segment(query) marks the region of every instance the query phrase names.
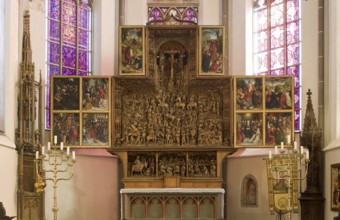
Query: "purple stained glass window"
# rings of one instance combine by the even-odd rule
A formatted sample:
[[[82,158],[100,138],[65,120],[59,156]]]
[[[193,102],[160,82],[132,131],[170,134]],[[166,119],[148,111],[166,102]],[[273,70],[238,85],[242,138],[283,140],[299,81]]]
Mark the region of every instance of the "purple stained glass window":
[[[67,45],[71,45],[73,46],[75,45],[76,35],[76,28],[75,26],[67,25],[63,25],[62,30],[63,30],[62,34],[63,38],[63,43]]]
[[[301,71],[300,68],[301,61],[300,50],[301,46],[300,31],[300,0],[254,0],[253,17],[253,25],[254,33],[253,37],[254,41],[253,45],[254,57],[254,74],[259,75],[294,75],[295,90],[294,92],[296,101],[294,106],[295,116],[295,130],[301,130],[300,119],[301,102],[299,98],[301,85],[300,78]]]
[[[60,37],[60,22],[52,20],[49,20],[49,25],[48,29],[49,33],[49,40],[54,41],[59,41]]]
[[[55,64],[59,65],[60,61],[60,45],[58,43],[50,42],[48,44],[49,49],[48,47],[49,54],[48,55],[49,60],[48,60],[52,65],[52,63]],[[55,72],[53,72],[49,75],[55,75]]]
[[[174,17],[174,18],[179,21],[172,21],[170,25],[183,24],[183,25],[195,23],[197,24],[198,20],[198,8],[196,7],[178,7],[170,6],[168,7],[149,7],[148,10],[148,20],[152,25],[165,24],[161,22],[164,21],[168,21],[168,19]]]
[[[91,74],[91,40],[92,35],[91,24],[91,17],[92,15],[90,1],[82,0],[80,5],[78,5],[76,0],[48,0],[48,7],[46,11],[47,23],[47,67],[46,86],[46,128],[50,129],[50,76],[55,75],[73,75],[86,76]]]

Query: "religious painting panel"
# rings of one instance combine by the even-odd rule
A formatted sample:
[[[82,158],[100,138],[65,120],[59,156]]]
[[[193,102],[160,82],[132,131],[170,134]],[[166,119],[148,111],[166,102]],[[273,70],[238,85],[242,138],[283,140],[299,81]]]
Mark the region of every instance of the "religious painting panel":
[[[291,112],[266,112],[265,117],[265,123],[266,139],[265,141],[266,145],[280,145],[282,141],[285,145],[290,144],[293,139],[294,135],[294,120],[293,113]]]
[[[217,165],[216,152],[189,152],[188,155],[188,176],[191,177],[216,177],[217,175]]]
[[[338,213],[340,206],[340,163],[336,163],[338,164],[332,164],[331,167],[331,206],[331,210],[333,211],[337,211]]]
[[[82,77],[74,76],[51,76],[52,88],[52,93],[51,100],[52,105],[51,114],[52,128],[50,140],[53,140],[56,135],[58,143],[63,142],[65,146],[73,148],[109,148],[111,145],[111,122],[111,78],[103,76],[91,77],[86,76]]]
[[[105,147],[103,146],[109,147],[110,139],[110,133],[109,114],[107,113],[83,113],[82,116],[82,146],[101,147]]]
[[[224,54],[224,26],[200,26],[199,57],[199,75],[205,76],[209,76],[224,75],[224,64],[223,60]]]
[[[277,76],[275,77],[265,77],[265,108],[268,110],[292,110],[294,106],[294,82],[293,77],[289,76],[283,76],[281,77]]]
[[[128,152],[128,167],[127,165],[128,172],[127,172],[129,177],[155,177],[156,175],[156,153],[154,152]]]
[[[52,129],[51,133],[53,137],[57,136],[57,139],[58,143],[56,144],[60,144],[60,142],[64,142],[64,145],[72,147],[81,145],[80,144],[80,117],[79,113],[63,112],[61,113],[53,113],[52,118]]]
[[[234,140],[236,148],[237,147],[256,147],[263,146],[263,133],[264,135],[263,128],[263,113],[261,112],[243,112],[241,113],[236,113],[234,127],[235,125],[235,135]]]
[[[108,111],[110,107],[110,78],[106,77],[105,78],[101,77],[84,77],[82,80],[82,110],[101,111]]]
[[[236,110],[262,110],[263,108],[263,77],[235,77],[234,82],[234,90],[235,98],[234,98]]]
[[[79,110],[80,108],[80,79],[77,77],[58,77],[54,76],[53,78],[52,76],[52,95],[51,99],[52,103],[52,109],[55,110]]]
[[[144,66],[145,60],[144,49],[145,35],[144,26],[120,26],[119,29],[119,75],[131,76],[136,75],[145,75],[145,64]]]

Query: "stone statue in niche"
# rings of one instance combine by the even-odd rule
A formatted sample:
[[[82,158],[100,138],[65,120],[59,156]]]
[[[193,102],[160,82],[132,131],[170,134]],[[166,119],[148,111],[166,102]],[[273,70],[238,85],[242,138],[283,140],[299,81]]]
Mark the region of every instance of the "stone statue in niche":
[[[249,174],[243,179],[242,184],[242,205],[245,206],[256,206],[257,204],[257,183],[255,177]]]

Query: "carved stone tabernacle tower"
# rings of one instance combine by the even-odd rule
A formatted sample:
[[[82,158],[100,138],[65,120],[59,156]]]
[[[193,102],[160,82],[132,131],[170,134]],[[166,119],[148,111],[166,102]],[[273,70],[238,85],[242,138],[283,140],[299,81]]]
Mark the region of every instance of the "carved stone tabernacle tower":
[[[42,132],[41,105],[42,96],[41,75],[38,83],[35,79],[35,67],[32,61],[32,52],[30,34],[30,16],[28,11],[26,11],[24,17],[23,42],[22,57],[19,87],[20,87],[18,101],[18,127],[16,130],[16,147],[18,154],[18,190],[17,194],[18,198],[18,214],[17,218],[20,220],[27,219],[32,219],[32,216],[38,216],[42,220],[44,207],[43,202],[43,195],[34,192],[35,170],[33,163],[35,152],[41,148],[42,139],[41,136]]]

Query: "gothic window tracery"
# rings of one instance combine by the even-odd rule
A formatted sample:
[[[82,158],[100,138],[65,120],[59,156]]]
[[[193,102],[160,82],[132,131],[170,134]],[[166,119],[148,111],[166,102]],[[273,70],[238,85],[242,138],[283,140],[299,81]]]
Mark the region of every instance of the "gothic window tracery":
[[[300,27],[300,23],[301,19],[300,14],[300,0],[253,0],[253,27],[254,31],[253,35],[254,49],[253,61],[254,63],[254,75],[294,75],[295,79],[295,107],[295,130],[301,130],[300,115],[301,111],[300,96],[301,85],[300,81],[301,73],[301,50]]]

